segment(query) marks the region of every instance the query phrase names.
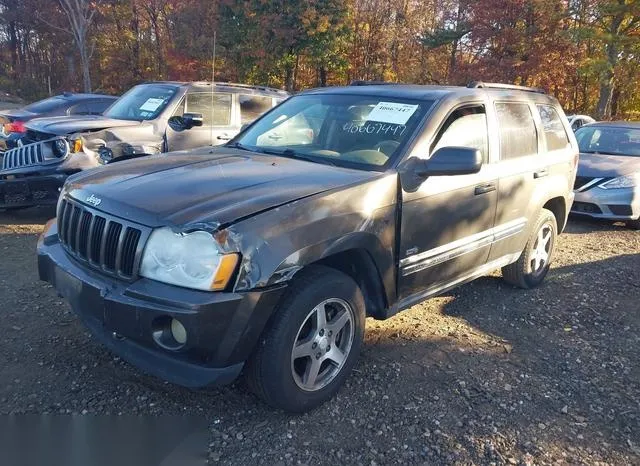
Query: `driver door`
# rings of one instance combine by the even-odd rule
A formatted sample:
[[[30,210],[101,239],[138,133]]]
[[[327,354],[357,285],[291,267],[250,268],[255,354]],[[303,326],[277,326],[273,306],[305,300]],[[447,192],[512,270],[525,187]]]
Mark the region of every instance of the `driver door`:
[[[486,263],[490,251],[497,201],[497,178],[495,170],[489,162],[488,123],[484,105],[467,105],[456,109],[450,113],[430,147],[430,155],[441,147],[461,146],[479,149],[483,155],[483,165],[479,173],[455,176],[433,176],[426,179],[415,192],[402,191],[402,210],[400,247],[399,298],[408,305],[412,305],[412,299],[419,301],[422,296],[433,293],[459,280]]]
[[[184,100],[177,108],[173,116],[181,116],[185,113],[198,113],[203,115],[203,126],[187,129],[183,129],[169,122],[167,126],[166,135],[168,151],[184,150],[199,147],[224,144],[239,132],[240,128],[238,116],[233,111],[233,95],[229,93],[190,92],[186,95]]]

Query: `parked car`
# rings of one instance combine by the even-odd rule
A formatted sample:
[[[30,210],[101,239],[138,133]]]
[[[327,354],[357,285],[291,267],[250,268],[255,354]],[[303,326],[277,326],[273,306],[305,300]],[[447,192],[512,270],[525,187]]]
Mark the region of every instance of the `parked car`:
[[[93,334],[116,354],[154,375],[183,386],[198,387],[231,382],[244,369],[250,388],[269,404],[289,411],[306,411],[333,397],[354,366],[362,345],[366,316],[383,319],[500,267],[507,282],[522,288],[536,287],[544,280],[553,258],[557,235],[563,230],[572,199],[579,148],[557,99],[525,88],[475,83],[466,88],[399,85],[360,86],[317,89],[295,95],[254,122],[226,146],[126,161],[72,176],[63,187],[55,219],[48,223],[38,243],[39,275],[65,297]],[[314,140],[298,140],[304,125]],[[281,139],[267,138],[279,127]]]
[[[640,122],[602,122],[582,127],[576,134],[580,150],[580,160],[575,187],[575,201],[571,209],[572,213],[608,220],[625,221],[631,228],[640,229]]]
[[[219,145],[228,141],[240,131],[241,127],[286,98],[287,92],[269,88],[227,83],[205,83],[153,82],[135,86],[116,101],[101,115],[43,118],[27,122],[23,146],[6,152],[0,174],[0,209],[29,207],[33,205],[56,204],[58,197],[59,189],[70,174],[120,160],[164,152],[188,149],[208,145]]]
[[[22,108],[0,112],[0,151],[17,147],[19,141],[27,132],[26,123],[36,118],[44,117],[78,115],[100,115],[118,98],[109,95],[95,94],[65,93],[35,102]]]
[[[595,123],[596,121],[595,119],[589,116],[585,115],[568,115],[568,119],[572,129],[574,132],[583,126],[587,124]]]

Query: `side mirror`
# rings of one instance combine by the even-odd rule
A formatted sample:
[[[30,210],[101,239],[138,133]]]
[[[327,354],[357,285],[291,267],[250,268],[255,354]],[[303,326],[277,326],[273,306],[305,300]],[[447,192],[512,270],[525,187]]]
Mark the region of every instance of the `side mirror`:
[[[199,113],[184,113],[182,119],[183,117],[183,124],[185,127],[185,129],[190,129],[197,126],[199,127],[203,126],[203,115]]]
[[[196,126],[203,126],[203,118],[202,114],[196,113],[185,113],[181,116],[173,116],[169,118],[169,124],[173,126],[177,130],[187,130],[192,128]]]
[[[445,176],[462,175],[478,173],[482,166],[482,154],[478,149],[465,147],[442,147],[433,154],[430,159],[421,161],[416,170],[416,174],[423,179],[432,176]]]

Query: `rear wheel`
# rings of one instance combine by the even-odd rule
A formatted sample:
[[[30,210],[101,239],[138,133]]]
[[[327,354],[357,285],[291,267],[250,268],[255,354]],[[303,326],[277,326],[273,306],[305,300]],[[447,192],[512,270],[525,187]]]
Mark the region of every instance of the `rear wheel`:
[[[357,360],[361,347],[364,333],[365,313],[364,299],[356,283],[347,275],[326,267],[312,267],[295,280],[276,310],[273,318],[263,335],[246,368],[246,378],[249,388],[267,403],[275,407],[294,412],[303,412],[314,408],[334,396],[350,373]]]
[[[507,266],[503,267],[502,271],[504,280],[513,285],[526,289],[534,288],[541,284],[549,270],[553,256],[557,235],[557,223],[554,214],[550,211],[543,208],[521,255],[517,261]]]

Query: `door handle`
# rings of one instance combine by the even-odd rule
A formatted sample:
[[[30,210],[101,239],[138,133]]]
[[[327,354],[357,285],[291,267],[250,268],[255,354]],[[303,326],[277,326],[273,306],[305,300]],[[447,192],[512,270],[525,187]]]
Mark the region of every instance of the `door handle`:
[[[489,184],[480,185],[475,187],[474,193],[475,195],[479,195],[491,192],[496,190],[496,187],[495,183],[487,183]]]
[[[548,176],[548,174],[549,174],[547,169],[544,169],[534,172],[534,179],[542,178],[543,177]]]
[[[231,139],[231,137],[226,135],[221,135],[217,136],[217,138],[218,140],[227,141]]]

